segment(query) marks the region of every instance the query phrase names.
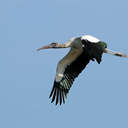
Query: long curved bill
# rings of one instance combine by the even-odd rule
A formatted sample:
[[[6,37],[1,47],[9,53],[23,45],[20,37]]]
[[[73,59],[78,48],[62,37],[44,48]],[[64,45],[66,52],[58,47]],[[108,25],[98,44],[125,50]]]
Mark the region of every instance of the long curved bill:
[[[104,53],[105,53],[117,56],[127,58],[128,56],[126,54],[119,52],[117,52],[113,51],[106,48],[104,49]]]

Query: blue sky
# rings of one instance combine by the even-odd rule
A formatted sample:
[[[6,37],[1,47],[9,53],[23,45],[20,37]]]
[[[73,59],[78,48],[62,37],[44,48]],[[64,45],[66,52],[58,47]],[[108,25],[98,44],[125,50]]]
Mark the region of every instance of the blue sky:
[[[65,105],[57,106],[51,104],[48,98],[50,92],[53,85],[57,62],[67,53],[69,49],[49,50],[37,52],[36,49],[51,42],[55,41],[63,43],[71,38],[71,37],[78,36],[85,34],[90,34],[108,43],[108,48],[119,51],[121,51],[128,54],[128,40],[127,36],[128,30],[127,24],[128,20],[127,14],[128,10],[128,2],[125,0],[106,0],[59,0],[10,0],[1,2],[0,15],[1,15],[0,26],[1,41],[0,54],[1,61],[0,72],[0,128],[47,128],[54,127],[59,128],[72,127],[76,128],[80,127],[95,128],[122,128],[128,128],[128,73],[127,71],[128,59],[123,59],[118,57],[107,55],[103,55],[103,62],[99,65],[95,62],[91,62],[75,81],[70,91]]]

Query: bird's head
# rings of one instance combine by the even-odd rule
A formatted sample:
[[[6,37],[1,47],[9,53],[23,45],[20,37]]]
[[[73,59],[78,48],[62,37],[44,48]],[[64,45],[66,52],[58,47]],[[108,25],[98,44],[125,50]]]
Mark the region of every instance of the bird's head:
[[[55,43],[51,43],[38,49],[36,50],[38,51],[51,48],[55,48],[59,47],[59,44],[54,42]]]

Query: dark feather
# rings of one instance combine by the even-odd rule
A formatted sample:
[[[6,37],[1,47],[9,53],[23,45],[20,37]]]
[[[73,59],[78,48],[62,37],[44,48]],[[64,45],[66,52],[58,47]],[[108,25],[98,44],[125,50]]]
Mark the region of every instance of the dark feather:
[[[59,96],[59,90],[57,88],[57,94],[56,98],[57,96],[56,101],[56,106],[58,104]]]
[[[54,91],[51,103],[54,102],[56,96],[56,92],[57,88],[54,88]]]
[[[59,91],[60,95],[60,106],[62,103],[62,93],[63,92]]]
[[[102,56],[104,50],[107,46],[107,44],[103,42],[99,41],[98,43],[92,43],[87,40],[82,40],[82,44],[84,45],[83,49],[87,52],[85,53],[89,55],[87,56],[91,57],[89,58],[94,61],[95,58],[96,60],[99,64],[100,64]]]

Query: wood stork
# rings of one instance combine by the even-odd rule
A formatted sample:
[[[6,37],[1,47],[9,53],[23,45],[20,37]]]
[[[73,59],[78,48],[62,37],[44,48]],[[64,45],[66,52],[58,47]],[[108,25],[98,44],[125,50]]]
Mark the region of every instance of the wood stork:
[[[49,98],[52,98],[51,103],[55,101],[56,99],[56,106],[58,103],[62,104],[62,102],[65,103],[65,99],[67,98],[67,95],[72,85],[74,80],[82,71],[90,61],[91,59],[92,61],[96,60],[98,64],[100,64],[103,52],[104,53],[106,53],[111,54],[117,56],[123,57],[127,57],[125,54],[107,49],[107,44],[104,42],[90,35],[84,35],[84,36],[73,38],[70,39],[67,43],[63,44],[56,43],[52,43],[46,46],[40,47],[42,48],[37,49],[38,51],[40,50],[52,48],[66,48],[71,47],[70,51],[68,53],[65,57],[60,60],[57,66],[56,74],[53,87],[51,92]]]

